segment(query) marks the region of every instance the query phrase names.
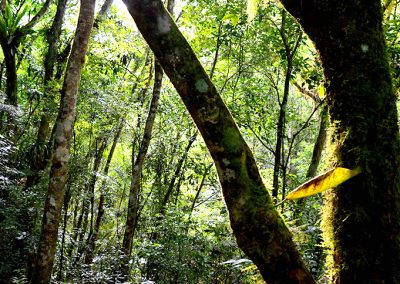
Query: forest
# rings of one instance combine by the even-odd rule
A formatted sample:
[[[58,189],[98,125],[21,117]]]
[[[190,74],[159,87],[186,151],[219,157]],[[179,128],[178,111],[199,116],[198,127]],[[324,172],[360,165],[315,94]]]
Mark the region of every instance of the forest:
[[[400,86],[400,0],[394,0],[83,0],[0,0],[0,283],[299,283],[400,283],[400,146],[398,113]]]

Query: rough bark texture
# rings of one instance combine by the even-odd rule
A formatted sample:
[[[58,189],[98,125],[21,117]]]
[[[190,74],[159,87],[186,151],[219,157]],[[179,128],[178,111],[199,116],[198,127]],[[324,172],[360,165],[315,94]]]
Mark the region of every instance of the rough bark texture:
[[[48,195],[45,201],[41,235],[37,255],[37,264],[34,283],[49,283],[55,254],[58,228],[65,191],[65,186],[68,175],[68,164],[71,139],[75,117],[77,94],[82,69],[94,18],[95,0],[81,0],[80,12],[74,42],[68,64],[65,78],[63,88],[61,92],[61,100],[60,109],[57,121],[53,155],[50,176],[50,182],[48,191]]]
[[[133,236],[134,236],[136,226],[139,207],[140,179],[141,173],[152,135],[152,131],[159,102],[160,93],[162,84],[163,72],[161,67],[157,60],[155,62],[155,75],[152,99],[149,111],[147,118],[139,152],[135,160],[132,160],[132,173],[129,197],[128,210],[122,247],[125,257],[123,258],[122,269],[125,278],[129,275],[128,257],[131,253]]]
[[[363,174],[347,182],[327,195],[324,208],[325,240],[330,249],[331,275],[333,283],[400,283],[400,246],[399,147],[396,101],[392,88],[382,27],[381,4],[379,0],[363,1],[359,0],[325,1],[304,1],[284,0],[284,5],[299,21],[314,43],[320,54],[328,87],[327,102],[331,119],[332,141],[334,164],[350,168],[361,167]]]
[[[152,0],[143,1],[135,0],[124,0],[139,29],[155,54],[180,95],[201,133],[215,162],[229,214],[232,228],[239,245],[258,267],[265,280],[269,283],[315,283],[299,255],[290,233],[277,212],[259,174],[255,161],[249,148],[243,139],[232,117],[215,88],[196,57],[190,46],[184,38],[160,1]]]

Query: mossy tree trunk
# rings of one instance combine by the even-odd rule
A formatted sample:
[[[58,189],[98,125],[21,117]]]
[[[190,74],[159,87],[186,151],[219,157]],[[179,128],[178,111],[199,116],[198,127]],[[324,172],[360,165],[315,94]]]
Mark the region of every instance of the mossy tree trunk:
[[[58,228],[65,191],[65,186],[68,175],[68,165],[70,145],[75,118],[77,95],[80,79],[82,69],[88,44],[89,38],[93,23],[95,6],[95,0],[81,0],[80,11],[74,42],[68,64],[63,86],[61,93],[61,99],[59,113],[57,121],[54,146],[54,153],[52,159],[52,164],[50,174],[50,180],[48,192],[44,207],[42,226],[42,230],[38,249],[36,270],[33,283],[48,283],[50,282],[56,248]]]
[[[159,0],[124,0],[139,29],[158,59],[164,70],[177,90],[201,133],[215,162],[229,214],[232,228],[239,245],[258,267],[265,280],[269,283],[315,283],[300,257],[289,231],[277,212],[263,183],[251,151],[243,139],[230,113],[187,42]]]
[[[386,49],[382,27],[382,8],[379,0],[367,1],[356,0],[336,1],[304,1],[282,0],[287,9],[300,23],[305,31],[314,42],[321,59],[327,84],[327,101],[331,123],[331,142],[333,149],[333,164],[350,168],[360,167],[363,173],[326,195],[324,213],[325,239],[330,249],[331,275],[333,283],[400,283],[400,251],[399,140],[399,132],[397,121],[396,98],[393,91],[386,54]]]

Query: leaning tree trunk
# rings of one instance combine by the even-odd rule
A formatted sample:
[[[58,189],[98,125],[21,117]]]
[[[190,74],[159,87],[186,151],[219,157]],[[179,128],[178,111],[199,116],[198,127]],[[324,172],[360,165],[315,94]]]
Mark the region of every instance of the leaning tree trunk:
[[[44,207],[42,226],[42,231],[39,244],[37,256],[37,263],[34,283],[49,283],[50,281],[56,247],[58,228],[65,191],[65,186],[68,175],[68,168],[69,152],[74,122],[75,118],[77,94],[89,38],[93,23],[95,6],[95,0],[81,0],[80,12],[74,42],[68,64],[63,87],[61,94],[61,100],[60,109],[57,122],[54,146],[54,151],[50,175],[50,182],[47,196]]]
[[[263,183],[251,151],[243,139],[230,113],[189,45],[159,0],[124,0],[140,31],[160,62],[164,70],[177,90],[200,131],[215,162],[229,214],[232,228],[239,245],[258,267],[265,280],[270,283],[315,283],[300,257],[289,231],[277,212]]]
[[[327,99],[331,123],[331,142],[333,147],[334,165],[350,168],[360,167],[363,173],[326,195],[324,214],[325,240],[330,249],[331,275],[333,283],[400,283],[400,221],[399,138],[397,121],[396,99],[392,87],[382,27],[381,0],[363,1],[356,0],[336,1],[331,0],[319,2],[282,0],[287,9],[297,18],[305,31],[314,42],[323,64],[325,77],[328,84]]]

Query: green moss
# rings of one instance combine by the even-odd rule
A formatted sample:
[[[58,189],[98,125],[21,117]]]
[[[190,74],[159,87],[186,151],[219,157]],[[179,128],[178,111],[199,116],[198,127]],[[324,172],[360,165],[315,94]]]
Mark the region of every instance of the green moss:
[[[222,146],[228,151],[232,153],[238,151],[240,148],[241,147],[240,142],[240,135],[237,129],[229,128],[224,131],[222,141]]]

